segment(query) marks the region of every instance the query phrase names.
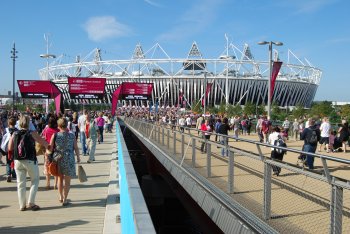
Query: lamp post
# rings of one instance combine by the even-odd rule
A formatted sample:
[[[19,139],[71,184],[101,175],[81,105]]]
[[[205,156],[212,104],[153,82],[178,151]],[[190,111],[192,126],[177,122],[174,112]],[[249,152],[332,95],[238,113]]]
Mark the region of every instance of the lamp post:
[[[204,119],[206,115],[206,87],[207,89],[206,85],[207,87],[206,80],[207,72],[205,72],[204,75],[204,104],[203,102],[204,110]]]
[[[49,80],[49,59],[52,58],[56,58],[56,56],[52,54],[49,54],[49,35],[44,34],[44,38],[46,42],[46,54],[40,54],[41,59],[42,58],[45,58],[46,60],[46,70],[47,68],[46,76],[46,80]],[[49,111],[49,99],[46,99],[46,113],[50,112]]]
[[[13,98],[12,109],[14,113],[15,110],[15,64],[16,58],[18,58],[18,56],[16,54],[19,52],[17,51],[16,51],[15,47],[15,43],[13,43],[13,47],[11,51],[12,55],[11,57],[13,61],[13,92],[12,96],[13,94]]]
[[[266,41],[262,41],[257,43],[260,45],[264,45],[268,44],[269,46],[269,70],[268,87],[268,117],[270,120],[271,112],[271,100],[270,96],[271,90],[271,86],[272,68],[272,46],[273,44],[277,46],[281,46],[284,44],[281,42]]]

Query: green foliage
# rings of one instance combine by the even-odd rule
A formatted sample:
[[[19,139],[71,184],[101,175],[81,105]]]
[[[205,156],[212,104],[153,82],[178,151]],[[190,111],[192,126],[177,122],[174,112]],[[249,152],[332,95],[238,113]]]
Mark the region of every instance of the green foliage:
[[[256,110],[256,106],[251,102],[246,102],[244,108],[244,112],[245,114],[250,115],[255,114]]]
[[[214,106],[209,108],[209,112],[213,114],[218,114],[219,112],[219,108]]]
[[[305,107],[300,104],[297,104],[295,108],[293,109],[292,114],[293,118],[299,119],[305,115],[306,111],[304,108]]]
[[[349,121],[350,119],[350,105],[348,104],[346,105],[341,106],[340,111],[340,117],[343,119],[345,119]]]
[[[219,107],[219,109],[218,113],[222,115],[226,114],[226,104],[225,103],[221,103]]]
[[[192,104],[192,112],[198,113],[202,113],[203,112],[201,104],[201,101],[199,100],[194,100]]]
[[[315,103],[315,102],[313,103],[309,112],[310,114],[310,116],[317,116],[321,118],[326,116],[330,116],[333,110],[332,102],[328,101],[321,101],[323,102]]]
[[[257,115],[262,115],[267,114],[265,109],[265,105],[264,104],[260,104],[256,109]]]

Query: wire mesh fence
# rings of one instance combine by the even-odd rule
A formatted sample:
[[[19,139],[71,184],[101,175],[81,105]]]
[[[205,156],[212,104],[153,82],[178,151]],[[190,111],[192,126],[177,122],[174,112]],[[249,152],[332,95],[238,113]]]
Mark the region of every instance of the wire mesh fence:
[[[230,156],[222,156],[221,151],[227,147],[214,141],[205,141],[196,131],[186,131],[182,132],[165,126],[158,126],[143,122],[135,121],[130,123],[154,143],[184,167],[193,168],[218,188],[231,196],[234,200],[281,233],[350,233],[350,183],[341,183],[329,172],[329,177],[301,169],[299,167],[270,160],[267,153],[262,153],[260,146],[257,142],[255,147],[247,147],[255,142],[237,142],[231,138],[229,145]],[[271,176],[271,168],[276,166],[281,168],[280,176]],[[344,167],[344,161],[340,164]],[[296,152],[289,152],[295,155]],[[214,140],[215,136],[210,136]]]

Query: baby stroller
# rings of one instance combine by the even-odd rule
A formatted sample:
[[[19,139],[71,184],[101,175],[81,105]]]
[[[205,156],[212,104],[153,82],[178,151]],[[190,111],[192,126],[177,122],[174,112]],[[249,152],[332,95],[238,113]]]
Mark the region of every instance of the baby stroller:
[[[333,148],[333,152],[342,152],[342,143],[340,139],[338,138],[340,137],[336,137],[334,140]]]

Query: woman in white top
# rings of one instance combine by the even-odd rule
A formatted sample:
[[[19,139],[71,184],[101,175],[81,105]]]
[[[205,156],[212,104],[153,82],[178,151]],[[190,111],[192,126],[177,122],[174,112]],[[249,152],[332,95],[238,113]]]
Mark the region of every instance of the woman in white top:
[[[277,126],[273,128],[273,133],[270,134],[268,140],[269,140],[269,144],[274,145],[276,144],[274,143],[280,139],[284,140],[283,139],[283,136],[281,135],[279,127],[277,127]],[[272,159],[276,159],[282,162],[284,153],[280,153],[273,147],[271,147],[271,157]],[[272,168],[274,173],[272,174],[278,176],[280,173],[281,172],[281,168],[273,165]]]

